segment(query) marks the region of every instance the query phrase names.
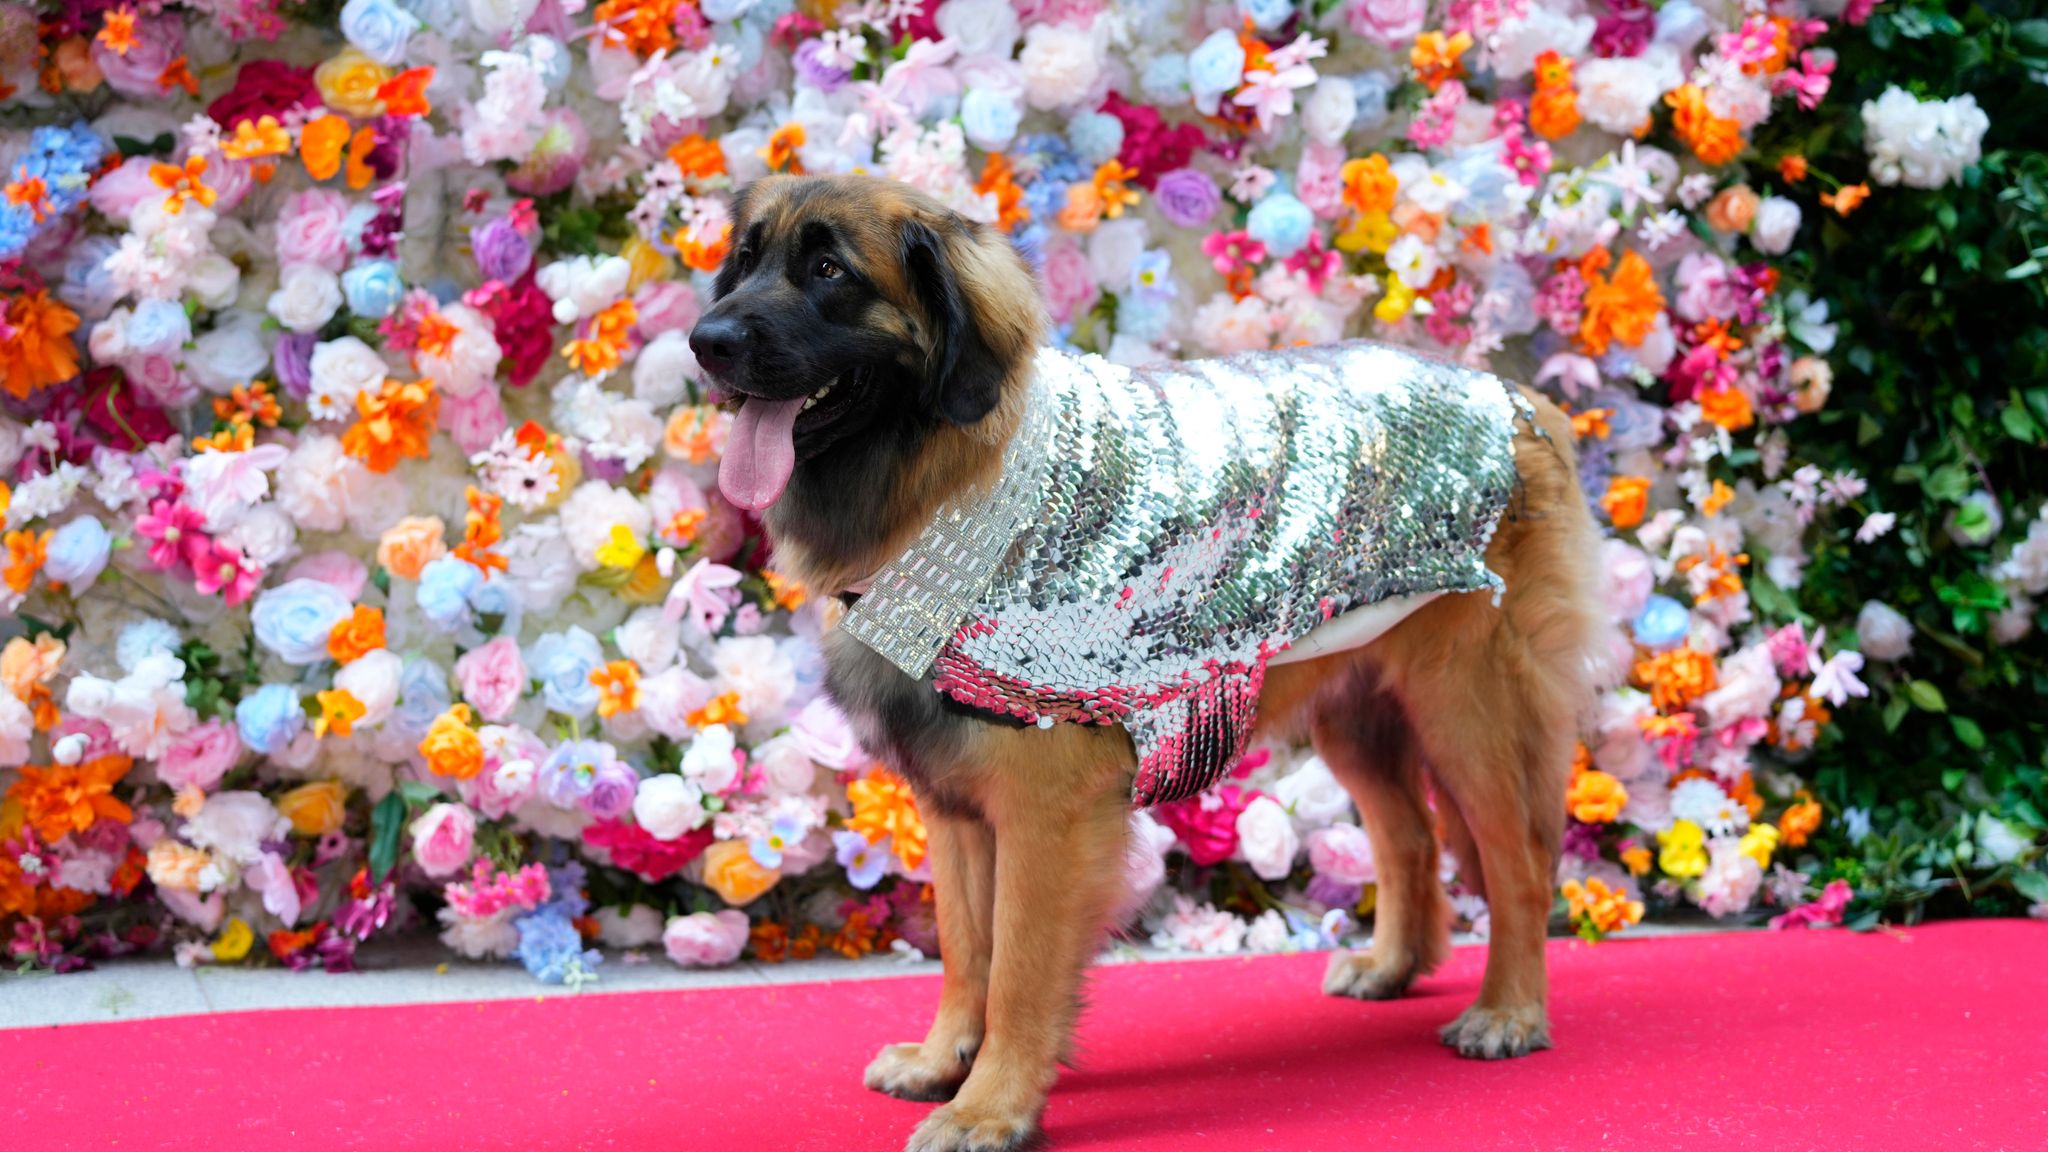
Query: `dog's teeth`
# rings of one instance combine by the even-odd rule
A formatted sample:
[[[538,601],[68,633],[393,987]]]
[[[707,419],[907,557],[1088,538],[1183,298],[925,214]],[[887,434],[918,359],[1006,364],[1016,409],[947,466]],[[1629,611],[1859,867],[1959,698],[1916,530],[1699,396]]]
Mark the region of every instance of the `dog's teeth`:
[[[806,398],[802,406],[802,410],[808,410],[815,406],[817,399],[816,397]]]
[[[828,384],[820,389],[813,395],[813,399],[821,399],[828,395],[831,390],[832,386]]]

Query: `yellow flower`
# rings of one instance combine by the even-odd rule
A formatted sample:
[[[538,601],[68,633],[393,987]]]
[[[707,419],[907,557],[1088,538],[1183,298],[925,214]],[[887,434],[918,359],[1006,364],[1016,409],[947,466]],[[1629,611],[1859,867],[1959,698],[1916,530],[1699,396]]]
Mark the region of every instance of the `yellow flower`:
[[[230,917],[211,948],[214,960],[224,963],[238,962],[247,956],[254,942],[254,932],[242,917]]]
[[[1652,855],[1648,849],[1639,845],[1634,845],[1621,852],[1620,859],[1631,875],[1639,877],[1648,873],[1652,862]]]
[[[646,554],[647,549],[625,524],[615,524],[612,528],[608,540],[596,550],[596,558],[603,566],[623,570],[629,570],[635,567]]]
[[[1604,935],[1639,923],[1644,913],[1644,905],[1639,901],[1629,900],[1626,891],[1611,889],[1599,878],[1590,878],[1582,886],[1578,880],[1569,880],[1562,886],[1562,893],[1567,898],[1570,919],[1596,935]]]
[[[1347,229],[1336,237],[1335,243],[1338,250],[1351,254],[1367,251],[1383,255],[1398,237],[1399,231],[1387,212],[1373,212],[1357,215]]]
[[[296,834],[307,837],[319,837],[339,830],[344,821],[349,790],[347,784],[334,780],[323,780],[302,785],[279,796],[275,804],[280,813],[290,821]]]
[[[379,89],[393,76],[390,69],[378,63],[356,48],[349,47],[321,64],[315,72],[314,81],[324,103],[330,108],[360,119],[370,119],[383,112],[383,100],[378,96]]]
[[[1414,303],[1417,295],[1396,276],[1389,274],[1386,278],[1386,292],[1374,308],[1373,313],[1376,319],[1385,324],[1394,324],[1406,316]]]
[[[1567,808],[1573,817],[1583,823],[1610,823],[1617,819],[1628,800],[1627,791],[1617,779],[1608,773],[1589,769],[1576,774],[1568,787]]]
[[[1738,851],[1756,862],[1760,869],[1769,869],[1772,856],[1780,838],[1778,829],[1769,823],[1759,823],[1751,826],[1738,842]]]
[[[719,895],[729,906],[742,907],[761,896],[779,881],[780,873],[763,867],[753,859],[748,844],[742,841],[721,841],[713,844],[703,852],[703,883]]]
[[[353,723],[366,714],[366,706],[348,690],[339,688],[319,691],[316,695],[322,713],[314,718],[313,725],[316,737],[325,737],[330,734],[343,738],[351,736]]]
[[[1704,846],[1704,834],[1699,825],[1688,820],[1676,820],[1670,829],[1657,834],[1660,850],[1658,860],[1660,868],[1670,877],[1688,879],[1702,875],[1706,870],[1708,859]]]

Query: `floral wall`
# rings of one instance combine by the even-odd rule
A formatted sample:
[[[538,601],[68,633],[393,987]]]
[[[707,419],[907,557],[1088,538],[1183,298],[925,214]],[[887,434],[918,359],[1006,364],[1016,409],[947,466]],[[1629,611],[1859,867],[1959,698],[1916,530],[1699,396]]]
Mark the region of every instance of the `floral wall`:
[[[0,726],[0,937],[15,964],[62,970],[127,952],[341,970],[377,935],[433,930],[454,954],[519,962],[543,981],[588,982],[622,953],[685,964],[935,950],[922,826],[907,789],[861,749],[819,687],[827,603],[776,573],[771,542],[712,482],[728,422],[685,343],[726,247],[732,189],[768,172],[866,172],[906,181],[1009,235],[1038,269],[1059,342],[1131,364],[1364,336],[1423,348],[1539,384],[1571,410],[1614,624],[1609,682],[1573,767],[1558,916],[1592,938],[1659,914],[1817,925],[1894,906],[1855,856],[1889,797],[1815,783],[1854,755],[1843,716],[1948,708],[1937,685],[1905,669],[1929,639],[1882,587],[1808,604],[1807,570],[1874,563],[1933,513],[1887,505],[1855,453],[1806,450],[1839,424],[1843,333],[1817,248],[1881,202],[1928,216],[1940,191],[1983,180],[1991,118],[1969,91],[1844,72],[1839,54],[1904,21],[1864,0],[1758,4],[1628,0],[1038,0],[802,0],[198,0],[0,5],[0,468],[6,476]],[[1134,815],[1126,930],[1165,947],[1215,952],[1323,947],[1370,926],[1371,847],[1329,771],[1304,749],[1262,748],[1208,795]],[[2023,644],[2048,581],[2048,520],[1965,482],[1948,529],[1973,543],[1983,629]],[[2024,797],[1981,801],[1945,823],[1950,863],[2040,904],[2039,811]],[[1461,918],[1483,932],[1487,912],[1446,867]]]

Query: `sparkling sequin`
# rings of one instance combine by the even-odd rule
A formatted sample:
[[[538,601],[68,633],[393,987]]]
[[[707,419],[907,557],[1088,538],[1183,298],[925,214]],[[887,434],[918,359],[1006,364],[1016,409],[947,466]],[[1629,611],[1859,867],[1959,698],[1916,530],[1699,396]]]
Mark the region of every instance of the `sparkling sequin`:
[[[1514,487],[1513,422],[1530,414],[1526,401],[1497,378],[1390,347],[1356,342],[1132,370],[1051,349],[1040,352],[1026,414],[992,491],[945,508],[912,547],[880,572],[841,625],[905,671],[970,706],[1025,721],[1124,724],[1139,753],[1134,799],[1141,806],[1194,796],[1243,757],[1268,660],[1327,619],[1394,597],[1501,589],[1482,556]]]

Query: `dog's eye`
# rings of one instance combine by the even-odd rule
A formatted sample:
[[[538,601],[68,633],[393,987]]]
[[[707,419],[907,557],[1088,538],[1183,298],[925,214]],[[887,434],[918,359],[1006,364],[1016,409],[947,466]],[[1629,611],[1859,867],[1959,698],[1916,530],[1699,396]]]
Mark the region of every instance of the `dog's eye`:
[[[831,257],[820,257],[816,263],[815,274],[819,279],[834,280],[841,278],[844,274],[843,270]]]

